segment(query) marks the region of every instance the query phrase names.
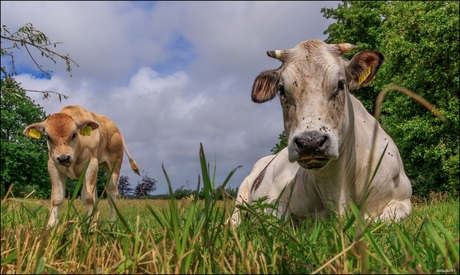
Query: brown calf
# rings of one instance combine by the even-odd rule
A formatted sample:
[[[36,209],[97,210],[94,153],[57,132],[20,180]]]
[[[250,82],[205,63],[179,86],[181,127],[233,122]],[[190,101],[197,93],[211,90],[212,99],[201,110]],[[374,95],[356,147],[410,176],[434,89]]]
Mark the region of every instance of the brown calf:
[[[84,177],[81,196],[88,215],[92,214],[97,197],[96,188],[98,170],[101,165],[110,178],[107,190],[112,200],[110,204],[110,220],[115,221],[115,211],[113,203],[115,203],[118,195],[118,189],[117,184],[122,163],[124,150],[129,159],[131,168],[139,175],[138,165],[130,156],[118,127],[107,117],[89,111],[79,106],[66,106],[58,113],[52,114],[45,121],[28,125],[24,131],[25,135],[39,139],[43,133],[47,135],[47,143],[49,151],[48,170],[52,182],[51,201],[51,210],[48,226],[54,226],[58,216],[58,210],[64,199],[66,178],[78,179],[84,171],[85,166],[90,161]],[[98,217],[98,213],[95,213],[95,221]]]

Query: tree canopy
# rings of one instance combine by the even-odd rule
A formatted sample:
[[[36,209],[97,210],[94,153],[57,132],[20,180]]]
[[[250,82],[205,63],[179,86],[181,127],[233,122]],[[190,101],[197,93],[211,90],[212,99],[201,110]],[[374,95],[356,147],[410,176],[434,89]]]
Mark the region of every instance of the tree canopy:
[[[145,173],[142,177],[141,181],[139,182],[138,183],[134,189],[134,195],[138,197],[144,197],[149,195],[154,191],[156,190],[156,185],[157,181],[154,178],[150,177],[146,174]]]
[[[447,191],[453,194],[458,194],[459,180],[459,119],[458,115],[459,105],[458,93],[459,89],[459,2],[439,1],[441,2],[391,2],[383,8],[387,16],[382,26],[385,31],[380,33],[378,39],[381,46],[386,55],[388,62],[387,66],[383,67],[380,85],[393,83],[407,88],[415,92],[436,106],[446,119],[444,124],[429,112],[403,95],[397,93],[389,94],[382,108],[386,112],[381,121],[383,126],[396,141],[399,146],[408,174],[412,181],[415,194],[426,194],[430,191]]]

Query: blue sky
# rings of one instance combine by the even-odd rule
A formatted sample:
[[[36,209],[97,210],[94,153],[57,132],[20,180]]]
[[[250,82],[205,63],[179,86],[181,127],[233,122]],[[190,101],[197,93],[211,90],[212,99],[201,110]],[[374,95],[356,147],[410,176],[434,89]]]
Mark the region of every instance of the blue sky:
[[[307,39],[326,39],[323,33],[332,21],[324,18],[320,11],[322,7],[335,8],[339,2],[322,1],[216,2],[135,2],[131,1],[93,2],[1,1],[1,25],[7,25],[12,32],[29,21],[54,42],[64,42],[55,49],[61,53],[70,55],[80,66],[73,67],[72,78],[65,70],[65,64],[59,61],[56,65],[43,59],[37,59],[46,69],[54,72],[51,78],[43,78],[22,50],[16,58],[18,73],[17,79],[26,89],[59,91],[70,97],[60,103],[56,96],[44,101],[39,94],[28,94],[50,114],[57,112],[66,105],[80,105],[94,112],[103,114],[114,120],[121,130],[131,154],[143,172],[158,181],[156,194],[167,193],[167,187],[161,166],[165,167],[175,189],[183,186],[188,189],[195,189],[200,171],[198,151],[201,142],[211,166],[216,164],[218,185],[224,181],[230,171],[241,165],[230,180],[229,186],[237,187],[249,173],[254,163],[260,158],[269,154],[283,128],[281,109],[278,98],[263,104],[252,103],[250,97],[253,81],[261,71],[279,67],[279,61],[267,57],[266,50],[288,49]],[[133,186],[142,179],[131,171],[126,156],[120,173],[128,177]],[[343,41],[353,43],[358,41]]]

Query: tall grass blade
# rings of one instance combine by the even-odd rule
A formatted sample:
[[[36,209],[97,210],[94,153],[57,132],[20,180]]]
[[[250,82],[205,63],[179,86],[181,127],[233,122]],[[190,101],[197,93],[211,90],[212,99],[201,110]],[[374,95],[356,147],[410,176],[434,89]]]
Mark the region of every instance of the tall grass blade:
[[[41,274],[43,272],[45,265],[45,261],[44,257],[40,257],[40,259],[39,259],[35,270],[35,274]]]
[[[372,189],[373,188],[370,188],[372,182],[375,177],[380,166],[386,151],[388,151],[387,150],[389,143],[387,143],[381,155],[373,172],[371,177],[367,183],[364,189],[365,190],[364,194],[361,198],[358,204],[359,209],[363,209],[365,207],[363,207]],[[372,154],[374,153],[374,150],[371,150]],[[371,164],[371,162],[370,161],[369,164],[369,168]],[[371,157],[371,161],[373,158],[374,157]],[[375,145],[371,146],[374,147],[374,146]]]
[[[434,227],[435,227],[441,231],[444,236],[447,246],[446,250],[449,249],[453,252],[446,255],[449,256],[453,257],[454,262],[457,263],[457,267],[458,267],[459,259],[459,250],[458,237],[455,242],[452,235],[453,234],[447,231],[447,230],[441,222],[436,219],[432,221]]]
[[[204,192],[205,205],[205,209],[210,201],[212,192],[209,191],[214,189],[213,188],[213,183],[211,182],[208,170],[209,170],[202,144],[200,142],[200,148],[199,152],[200,164],[201,168]]]
[[[5,264],[10,264],[14,262],[17,258],[17,250],[13,251],[8,255],[9,256],[3,257],[1,258],[0,262],[2,265]]]
[[[129,235],[133,237],[133,233],[128,224],[128,223],[121,213],[118,207],[114,202],[112,198],[109,196],[107,196],[108,200],[110,200],[113,206],[118,218],[122,225]]]
[[[427,235],[432,242],[433,242],[440,252],[444,258],[447,256],[446,248],[442,241],[441,237],[439,235],[436,231],[433,225],[433,224],[429,218],[425,217],[423,222]]]
[[[179,214],[175,200],[174,195],[169,177],[164,167],[164,165],[162,165],[162,169],[168,186],[169,196],[170,196],[169,201],[170,219],[171,225],[169,229],[172,230],[172,234],[174,242],[176,247],[175,252],[176,250],[176,258],[179,263],[181,259],[181,250],[182,252],[180,237],[179,218]]]
[[[405,244],[409,253],[408,254],[412,256],[417,260],[415,261],[421,265],[423,270],[427,270],[427,267],[425,261],[420,257],[419,252],[412,242],[411,241],[405,234],[398,224],[396,224],[395,227],[396,232],[396,236]]]

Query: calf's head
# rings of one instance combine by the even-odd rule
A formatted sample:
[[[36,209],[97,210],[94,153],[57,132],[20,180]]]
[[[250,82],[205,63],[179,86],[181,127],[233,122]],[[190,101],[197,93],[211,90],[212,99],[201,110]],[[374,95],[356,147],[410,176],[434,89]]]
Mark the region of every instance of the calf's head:
[[[302,42],[292,49],[268,51],[268,55],[281,61],[281,66],[277,69],[268,70],[261,73],[255,80],[252,90],[252,100],[258,104],[270,100],[279,95],[280,100],[283,111],[284,126],[288,141],[289,160],[293,162],[297,161],[300,166],[309,169],[322,168],[331,161],[339,157],[339,148],[342,141],[346,138],[346,134],[353,125],[353,112],[350,100],[349,90],[365,86],[372,82],[384,58],[381,53],[373,51],[362,51],[356,54],[350,61],[343,58],[341,55],[357,47],[348,43],[338,44],[327,44],[319,40],[308,40]]]
[[[91,135],[92,130],[99,128],[99,123],[89,120],[81,122],[75,120],[70,116],[64,113],[55,113],[42,122],[32,124],[26,127],[23,133],[28,136],[39,139],[42,134],[46,134],[49,153],[49,157],[58,164],[68,167],[75,161],[75,154],[79,151],[80,138],[79,134],[85,136]]]

